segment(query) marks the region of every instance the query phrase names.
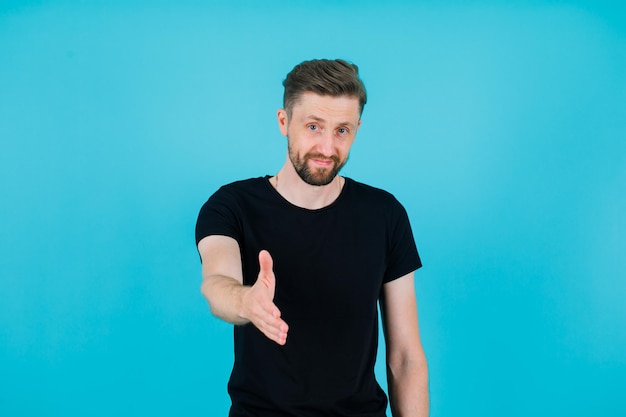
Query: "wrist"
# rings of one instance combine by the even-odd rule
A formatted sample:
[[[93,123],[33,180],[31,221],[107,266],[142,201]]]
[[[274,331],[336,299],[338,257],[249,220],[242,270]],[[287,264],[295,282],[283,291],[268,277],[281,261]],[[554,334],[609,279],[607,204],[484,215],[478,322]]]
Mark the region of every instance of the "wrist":
[[[247,309],[250,292],[252,288],[247,286],[241,286],[239,289],[238,300],[237,304],[237,309],[236,313],[238,318],[241,322],[241,324],[250,323],[250,316]]]

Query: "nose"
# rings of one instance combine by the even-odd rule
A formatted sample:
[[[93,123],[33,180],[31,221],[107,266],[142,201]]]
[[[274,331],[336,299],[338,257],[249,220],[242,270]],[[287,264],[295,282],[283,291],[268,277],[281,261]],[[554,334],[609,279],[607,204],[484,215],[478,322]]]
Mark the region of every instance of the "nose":
[[[318,137],[317,148],[318,152],[326,157],[331,157],[333,154],[333,140],[332,133],[326,130]]]

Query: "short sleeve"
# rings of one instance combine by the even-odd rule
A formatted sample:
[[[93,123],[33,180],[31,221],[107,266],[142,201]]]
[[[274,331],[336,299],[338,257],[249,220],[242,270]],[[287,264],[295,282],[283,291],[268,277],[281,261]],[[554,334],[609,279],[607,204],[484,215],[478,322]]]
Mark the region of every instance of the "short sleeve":
[[[402,205],[394,199],[395,205],[390,212],[394,215],[390,220],[390,232],[388,236],[388,250],[387,267],[383,281],[385,283],[392,281],[420,268],[422,265],[420,257],[418,253],[409,219],[406,211]]]
[[[195,233],[196,245],[205,237],[212,235],[222,235],[231,237],[239,241],[241,234],[241,227],[240,216],[237,215],[237,209],[238,205],[235,197],[227,188],[221,187],[217,192],[212,195],[202,207],[199,213],[196,225]]]

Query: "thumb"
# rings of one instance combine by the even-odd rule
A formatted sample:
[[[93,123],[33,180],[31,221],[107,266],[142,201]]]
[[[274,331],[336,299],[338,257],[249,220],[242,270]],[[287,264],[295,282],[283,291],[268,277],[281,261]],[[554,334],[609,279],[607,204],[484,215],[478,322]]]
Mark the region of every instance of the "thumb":
[[[273,270],[273,260],[270,254],[267,250],[262,250],[259,254],[259,262],[260,268],[259,277],[263,282],[265,286],[269,288],[273,288],[275,280]]]

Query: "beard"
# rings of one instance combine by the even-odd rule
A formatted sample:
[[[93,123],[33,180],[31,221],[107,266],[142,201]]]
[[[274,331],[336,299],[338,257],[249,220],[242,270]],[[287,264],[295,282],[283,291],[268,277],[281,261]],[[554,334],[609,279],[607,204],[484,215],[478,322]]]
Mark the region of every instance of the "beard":
[[[334,155],[327,157],[323,155],[314,153],[308,153],[301,157],[298,155],[288,145],[288,150],[289,158],[295,170],[301,179],[307,184],[317,186],[322,186],[330,184],[347,161],[347,157],[345,160],[341,161],[338,156]],[[333,160],[332,167],[324,168],[311,169],[308,163],[310,159]]]

